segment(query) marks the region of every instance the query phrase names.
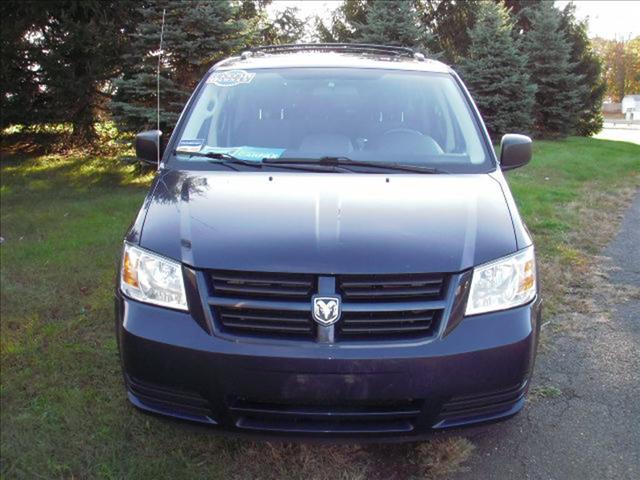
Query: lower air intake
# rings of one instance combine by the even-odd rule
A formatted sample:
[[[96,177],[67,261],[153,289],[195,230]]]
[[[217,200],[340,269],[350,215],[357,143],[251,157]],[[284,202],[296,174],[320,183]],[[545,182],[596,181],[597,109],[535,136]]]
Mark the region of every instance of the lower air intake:
[[[320,405],[254,401],[236,398],[230,402],[229,408],[235,418],[237,427],[246,430],[291,433],[325,433],[352,434],[407,433],[412,431],[422,408],[422,401],[409,400],[405,401],[371,404]]]

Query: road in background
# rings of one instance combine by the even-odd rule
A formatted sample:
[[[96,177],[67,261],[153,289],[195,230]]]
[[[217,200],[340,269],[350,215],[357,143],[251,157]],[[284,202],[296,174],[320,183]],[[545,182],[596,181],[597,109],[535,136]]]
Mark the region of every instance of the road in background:
[[[633,143],[640,145],[640,124],[624,125],[624,124],[609,122],[605,121],[603,130],[594,136],[594,138],[609,140],[622,141]]]

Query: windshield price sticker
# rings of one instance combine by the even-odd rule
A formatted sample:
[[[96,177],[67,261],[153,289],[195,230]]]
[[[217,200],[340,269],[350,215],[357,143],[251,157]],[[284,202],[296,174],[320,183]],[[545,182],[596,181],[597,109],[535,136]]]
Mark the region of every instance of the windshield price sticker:
[[[217,71],[212,73],[207,80],[206,83],[222,87],[231,87],[243,84],[247,84],[251,82],[255,76],[255,73],[251,73],[244,70],[230,70],[226,71]]]
[[[186,140],[182,140],[180,141],[176,150],[182,152],[199,152],[204,144],[204,139],[188,139]]]

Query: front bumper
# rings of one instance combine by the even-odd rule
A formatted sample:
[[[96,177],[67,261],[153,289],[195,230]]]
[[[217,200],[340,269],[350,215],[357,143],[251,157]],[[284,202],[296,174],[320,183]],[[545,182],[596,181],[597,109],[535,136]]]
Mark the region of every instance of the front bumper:
[[[116,327],[129,400],[143,410],[208,424],[229,432],[266,434],[270,436],[306,436],[336,438],[386,438],[415,439],[432,431],[508,418],[522,409],[535,357],[540,321],[540,299],[519,308],[466,318],[447,335],[426,343],[405,341],[373,345],[354,345],[307,343],[284,345],[234,341],[208,334],[186,313],[151,306],[116,295]]]

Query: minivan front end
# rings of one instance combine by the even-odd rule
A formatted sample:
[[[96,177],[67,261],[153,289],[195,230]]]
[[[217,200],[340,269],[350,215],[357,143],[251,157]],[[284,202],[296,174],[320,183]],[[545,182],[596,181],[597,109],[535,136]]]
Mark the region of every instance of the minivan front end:
[[[521,410],[533,365],[539,325],[540,303],[537,296],[529,303],[514,308],[464,317],[473,272],[443,275],[317,275],[256,272],[197,271],[184,266],[186,296],[194,302],[188,312],[152,306],[118,294],[117,303],[119,340],[130,400],[141,409],[215,425],[225,430],[283,434],[346,436],[416,436],[437,429],[467,425],[508,417]],[[330,297],[340,294],[342,315],[336,326],[323,326],[310,320],[311,300],[315,294]],[[390,292],[403,290],[403,301],[395,301]],[[421,292],[434,291],[427,301]]]
[[[412,59],[392,62],[377,55],[320,54],[311,61],[297,53],[238,59],[211,71],[196,90],[168,144],[160,170],[141,211],[125,239],[116,290],[116,329],[129,401],[142,410],[212,425],[221,431],[269,435],[336,438],[415,439],[434,431],[508,418],[522,409],[535,358],[541,311],[534,248],[499,168],[478,114],[458,78],[446,68]]]

